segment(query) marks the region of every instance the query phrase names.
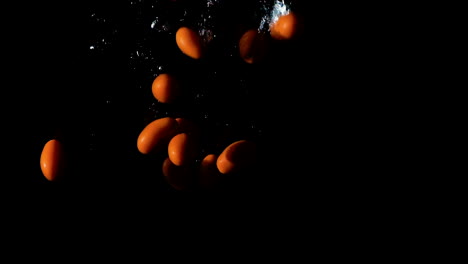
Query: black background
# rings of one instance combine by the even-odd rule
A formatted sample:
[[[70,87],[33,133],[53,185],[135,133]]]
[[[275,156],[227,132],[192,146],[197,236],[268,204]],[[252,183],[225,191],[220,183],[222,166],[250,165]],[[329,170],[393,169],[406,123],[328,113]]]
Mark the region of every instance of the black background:
[[[368,124],[383,118],[378,112],[368,110],[384,101],[368,100],[369,91],[378,97],[382,94],[367,88],[380,83],[375,81],[383,74],[372,62],[378,61],[382,52],[378,47],[381,39],[367,37],[375,32],[356,16],[348,13],[347,7],[317,4],[310,9],[303,0],[295,2],[295,9],[304,19],[304,33],[299,40],[285,43],[273,42],[270,55],[263,64],[248,66],[230,52],[236,48],[236,34],[257,23],[256,6],[249,1],[236,1],[220,7],[215,29],[219,34],[205,60],[194,61],[182,55],[173,41],[176,26],[170,29],[170,34],[156,34],[148,28],[155,14],[163,17],[168,14],[156,14],[148,8],[136,7],[128,1],[88,1],[71,4],[28,4],[27,8],[10,7],[18,13],[5,34],[6,93],[3,97],[7,124],[4,128],[6,152],[4,183],[21,186],[33,184],[33,188],[63,190],[75,189],[102,192],[118,196],[124,193],[164,193],[173,191],[164,181],[161,174],[162,156],[144,156],[136,150],[136,137],[149,120],[166,115],[179,115],[192,117],[215,135],[227,121],[232,129],[227,141],[250,137],[259,143],[261,156],[256,167],[235,177],[225,191],[239,193],[265,193],[283,197],[287,194],[323,194],[327,197],[358,195],[373,173],[387,173],[375,169],[383,158],[374,154],[382,146],[378,135],[383,128]],[[157,63],[165,70],[175,72],[191,87],[183,104],[164,108],[158,113],[147,111],[155,100],[150,94],[151,73],[148,68],[153,61],[137,64],[138,71],[130,70],[129,54],[134,51],[140,39],[148,51],[149,44]],[[55,137],[62,138],[69,162],[66,179],[60,183],[47,182],[41,174],[39,164],[40,153],[46,141]],[[181,24],[196,25],[201,14],[206,14],[203,2],[178,0],[179,4],[192,4],[191,12]],[[92,53],[88,47],[102,34],[112,42],[100,52]],[[90,17],[93,12],[109,21],[101,25]],[[203,100],[194,101],[193,96],[198,92],[204,95]],[[206,147],[219,151],[214,144],[205,139]],[[202,118],[207,112],[210,119]],[[108,33],[118,29],[117,34]]]
[[[312,79],[317,68],[303,58],[310,55],[313,38],[304,38],[286,43],[272,42],[271,55],[260,65],[247,65],[237,55],[237,39],[244,29],[255,27],[263,13],[259,12],[260,3],[244,2],[219,4],[208,11],[213,15],[210,26],[218,36],[213,42],[205,59],[196,62],[183,55],[175,44],[175,30],[182,25],[197,27],[201,15],[208,16],[204,1],[133,1],[97,1],[71,4],[29,4],[17,14],[15,27],[10,28],[5,54],[9,66],[7,76],[11,83],[3,102],[14,105],[7,110],[8,156],[6,163],[13,173],[3,178],[5,183],[36,184],[40,186],[97,186],[101,189],[110,186],[152,187],[156,191],[172,191],[161,176],[162,156],[144,156],[136,150],[136,138],[144,126],[151,120],[167,115],[190,117],[202,125],[207,133],[203,142],[207,150],[218,151],[229,142],[247,137],[258,142],[262,153],[267,154],[251,172],[240,180],[235,180],[231,189],[258,187],[279,178],[270,174],[284,162],[293,160],[302,154],[284,152],[283,148],[312,141],[316,112],[303,104],[304,97],[309,97],[312,109],[316,91]],[[51,138],[59,138],[66,149],[67,169],[64,181],[58,184],[47,182],[40,172],[39,158],[43,145]],[[172,106],[159,105],[151,94],[150,86],[155,74],[170,71],[183,79],[186,95],[182,103]],[[173,23],[167,32],[159,33],[152,31],[149,25],[156,15]],[[131,60],[130,56],[138,49],[152,53],[153,60]],[[298,105],[306,107],[307,119],[296,118]],[[180,17],[183,10],[190,10],[182,22],[170,17],[171,11]],[[95,51],[89,47],[98,43],[102,36],[107,42]],[[228,135],[224,140],[215,142],[218,133]],[[193,99],[197,93],[203,95],[198,101]],[[291,137],[297,129],[300,139]],[[296,4],[297,12],[301,13],[300,4]],[[162,8],[149,8],[154,3]],[[308,78],[299,78],[305,72]],[[165,5],[170,11],[163,12]],[[162,67],[158,70],[154,70],[157,65]]]
[[[333,254],[348,256],[361,253],[360,257],[389,248],[392,252],[378,257],[393,255],[394,243],[413,243],[415,237],[428,237],[428,232],[413,232],[426,227],[427,219],[413,218],[427,202],[427,196],[416,196],[422,180],[415,183],[420,168],[407,169],[417,153],[407,145],[420,135],[411,133],[409,124],[418,118],[409,115],[403,104],[413,102],[411,88],[418,80],[408,84],[401,75],[412,75],[415,66],[406,60],[419,47],[410,45],[410,37],[402,36],[395,26],[395,14],[388,4],[359,6],[354,3],[312,3],[307,7],[304,0],[298,10],[305,18],[305,35],[298,41],[280,46],[267,63],[249,68],[238,60],[229,61],[209,84],[212,88],[227,79],[232,81],[241,72],[250,77],[251,98],[262,107],[244,109],[263,132],[261,136],[239,125],[234,137],[249,135],[258,140],[262,154],[256,168],[236,176],[222,196],[182,200],[163,197],[159,194],[179,194],[166,185],[160,172],[161,157],[139,155],[136,149],[136,138],[148,118],[147,108],[153,99],[145,89],[137,90],[136,83],[145,81],[146,75],[136,76],[128,70],[128,56],[135,44],[133,38],[144,33],[135,31],[135,10],[128,8],[128,2],[106,1],[82,1],[74,3],[40,3],[6,2],[1,11],[12,16],[2,16],[2,112],[1,173],[2,201],[15,209],[3,215],[22,222],[20,229],[12,229],[24,254],[25,238],[17,233],[42,230],[34,249],[52,235],[46,227],[65,226],[54,246],[69,248],[65,238],[81,237],[101,252],[105,237],[119,242],[138,241],[121,239],[126,235],[145,234],[155,242],[164,229],[178,240],[168,246],[180,245],[182,234],[187,230],[200,231],[194,239],[205,238],[207,230],[216,230],[212,240],[218,242],[220,238],[241,238],[235,248],[222,243],[219,247],[241,251],[246,243],[257,252],[259,242],[267,242],[268,256],[286,254],[288,258],[301,251],[309,253],[317,243]],[[65,181],[60,183],[47,182],[40,172],[39,159],[45,141],[60,135],[67,149],[70,164]],[[168,40],[168,52],[162,55],[166,69],[177,69],[195,79],[195,89],[199,88],[215,62],[226,58],[213,56],[201,62],[186,60]],[[94,57],[89,54],[90,36],[100,31],[90,23],[90,14],[98,10],[104,16],[112,18],[121,32],[105,53]],[[228,111],[235,101],[229,101],[230,89],[216,94],[227,106],[218,109],[233,120],[243,120],[241,113]],[[175,219],[175,227],[159,223]],[[237,11],[248,1],[232,1],[239,4]],[[196,110],[212,109],[209,103]],[[44,206],[54,207],[51,212],[42,210]],[[23,218],[19,212],[32,212]],[[145,249],[152,246],[144,240]],[[413,35],[413,28],[404,33]],[[218,107],[221,102],[209,101]],[[38,207],[30,211],[29,204]],[[88,227],[98,228],[98,234]]]

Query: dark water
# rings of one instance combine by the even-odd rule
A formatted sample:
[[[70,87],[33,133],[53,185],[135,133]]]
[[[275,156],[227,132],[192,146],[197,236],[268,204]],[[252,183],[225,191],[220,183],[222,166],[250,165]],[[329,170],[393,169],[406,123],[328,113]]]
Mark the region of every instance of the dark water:
[[[372,238],[382,230],[396,230],[397,225],[407,226],[408,214],[397,214],[405,207],[415,213],[427,196],[420,196],[417,203],[408,203],[407,194],[421,188],[422,179],[414,188],[414,175],[419,175],[419,169],[402,168],[401,163],[413,163],[415,155],[402,147],[408,132],[408,126],[398,126],[401,117],[387,114],[404,109],[398,98],[407,96],[412,87],[398,77],[404,63],[391,63],[399,52],[394,43],[406,49],[407,38],[397,38],[374,21],[388,8],[374,8],[370,19],[367,15],[370,10],[351,3],[313,3],[311,8],[305,6],[312,1],[294,1],[296,10],[305,17],[305,35],[297,41],[272,45],[273,52],[262,65],[245,65],[237,55],[236,44],[240,31],[259,24],[265,10],[272,6],[272,1],[210,1],[214,5],[207,6],[207,1],[68,1],[64,3],[24,3],[19,1],[2,3],[2,11],[12,16],[2,16],[2,40],[1,135],[0,186],[4,201],[20,212],[27,209],[16,204],[21,198],[34,205],[56,205],[60,216],[48,224],[79,222],[70,226],[81,231],[87,225],[106,228],[115,237],[123,234],[112,223],[134,218],[130,232],[147,234],[147,225],[152,230],[181,230],[185,228],[206,231],[192,221],[203,214],[215,216],[206,221],[207,225],[217,222],[229,229],[242,223],[255,228],[242,239],[255,233],[268,238],[282,234],[304,234],[309,230],[314,230],[308,238],[313,241],[322,229],[327,241],[342,241],[343,234],[353,234],[345,237],[363,237],[363,230],[371,230]],[[224,142],[248,137],[259,144],[260,160],[254,168],[236,175],[226,188],[228,196],[235,201],[248,201],[232,207],[223,203],[212,210],[184,214],[179,220],[183,224],[174,229],[156,224],[158,219],[173,215],[161,214],[164,205],[172,204],[173,199],[159,198],[158,194],[175,192],[165,182],[161,174],[162,155],[143,155],[136,150],[136,138],[146,123],[156,118],[170,115],[191,117],[203,127],[203,151],[217,151]],[[40,172],[39,159],[43,145],[51,138],[60,138],[65,146],[69,163],[63,183],[48,183]],[[175,45],[174,33],[181,24],[204,29],[205,38],[212,38],[206,58],[196,62],[182,55]],[[176,74],[183,80],[185,96],[183,102],[172,106],[159,105],[151,95],[150,84],[155,75],[167,71]],[[83,217],[80,209],[66,216],[62,214],[64,208],[75,208],[68,198],[91,201],[78,206],[92,215]],[[36,221],[44,216],[35,212],[24,220],[24,227],[43,228]],[[186,213],[184,205],[204,204],[195,198],[193,203],[178,203],[172,211]],[[118,212],[107,218],[96,218],[108,212]],[[235,219],[234,225],[227,225],[225,220]],[[261,199],[252,201],[252,192]],[[229,214],[218,215],[224,208]],[[226,200],[209,199],[208,203]]]
[[[13,124],[8,131],[12,153],[10,157],[15,167],[12,176],[5,177],[5,182],[38,183],[53,185],[45,180],[40,171],[39,158],[43,145],[51,138],[60,139],[64,145],[68,162],[64,183],[70,186],[141,186],[163,192],[172,190],[162,179],[161,166],[164,155],[143,155],[136,149],[136,140],[143,127],[151,121],[164,116],[187,117],[199,124],[203,132],[201,153],[219,152],[229,143],[239,139],[250,139],[258,142],[261,155],[258,165],[234,179],[231,189],[267,187],[269,179],[278,179],[271,174],[288,153],[282,152],[281,147],[298,144],[290,139],[291,133],[278,132],[306,126],[307,122],[298,124],[288,103],[310,95],[310,83],[304,83],[300,73],[305,71],[301,59],[307,51],[309,44],[305,38],[287,43],[272,42],[270,56],[260,64],[250,65],[241,60],[238,54],[238,38],[248,28],[260,28],[262,19],[269,19],[275,1],[168,1],[91,1],[75,4],[47,5],[43,4],[29,5],[27,9],[16,8],[18,21],[30,21],[11,30],[9,43],[13,47],[4,50],[11,60],[11,67],[16,67],[13,75],[7,76],[14,80],[15,113],[24,110],[20,117],[10,115]],[[180,101],[171,106],[158,103],[151,94],[151,83],[157,75],[165,72],[173,73],[181,80],[184,94]],[[182,54],[175,44],[175,32],[181,25],[197,29],[207,43],[207,55],[201,60],[193,60]],[[301,14],[300,2],[288,1],[288,7]],[[14,60],[24,62],[15,66]]]
[[[372,31],[362,31],[343,7],[316,5],[315,9],[305,8],[305,1],[294,1],[291,8],[304,17],[304,34],[294,42],[271,42],[269,55],[263,63],[252,65],[246,64],[239,58],[237,42],[242,32],[249,28],[258,28],[271,11],[275,1],[87,1],[74,4],[33,4],[24,9],[19,6],[8,8],[16,14],[4,33],[3,61],[5,65],[3,96],[4,140],[3,183],[17,183],[45,187],[79,188],[86,192],[90,190],[107,190],[113,194],[132,193],[165,193],[174,191],[164,181],[160,168],[165,154],[143,155],[136,149],[136,139],[146,124],[155,119],[166,116],[189,117],[201,126],[203,133],[200,155],[219,151],[228,143],[238,139],[251,139],[258,143],[260,154],[256,166],[233,177],[227,189],[239,194],[249,191],[267,192],[280,196],[305,192],[323,195],[319,200],[337,197],[344,193],[353,195],[370,181],[378,181],[378,178],[358,176],[386,172],[390,167],[379,167],[384,157],[378,154],[384,144],[379,136],[383,128],[374,123],[385,118],[375,110],[383,97],[376,87],[383,87],[387,79],[380,79],[382,69],[370,63],[381,52],[371,47],[380,40],[373,38],[361,37],[360,33],[371,36]],[[68,164],[63,184],[48,183],[40,172],[39,159],[43,145],[51,138],[60,138],[66,149]],[[183,82],[184,96],[179,103],[168,105],[159,104],[151,95],[151,81],[162,72],[172,72]],[[182,25],[196,28],[207,42],[208,53],[204,59],[195,61],[182,54],[175,44],[175,32]]]

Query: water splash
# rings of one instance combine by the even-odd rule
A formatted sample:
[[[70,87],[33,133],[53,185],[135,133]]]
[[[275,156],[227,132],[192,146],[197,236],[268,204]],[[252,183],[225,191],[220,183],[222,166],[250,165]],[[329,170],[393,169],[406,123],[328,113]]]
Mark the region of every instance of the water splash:
[[[268,7],[265,3],[262,7],[263,11],[265,11],[265,15],[263,16],[262,16],[259,27],[258,31],[269,31],[270,27],[270,25],[274,24],[281,16],[289,14],[290,10],[290,6],[285,3],[284,0],[276,0],[270,12],[266,11],[270,9]]]
[[[280,1],[276,1],[271,12],[271,23],[275,23],[278,19],[280,16],[287,15],[290,11],[290,7],[285,4],[284,0]]]

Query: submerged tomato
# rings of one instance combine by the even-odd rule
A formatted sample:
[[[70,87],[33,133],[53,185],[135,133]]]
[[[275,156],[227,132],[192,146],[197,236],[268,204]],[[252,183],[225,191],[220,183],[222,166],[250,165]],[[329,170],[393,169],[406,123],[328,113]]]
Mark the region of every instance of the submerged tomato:
[[[273,38],[279,40],[289,40],[294,38],[300,33],[301,24],[298,17],[293,11],[287,14],[279,17],[278,20],[273,23],[270,28],[270,33]]]
[[[172,74],[164,73],[157,76],[154,80],[152,84],[152,91],[153,95],[159,102],[164,103],[173,103],[177,98],[180,94],[180,88],[176,79]]]
[[[217,160],[217,167],[220,172],[226,174],[238,171],[250,165],[255,161],[256,157],[256,147],[255,143],[247,140],[239,140],[227,146],[219,156]]]
[[[52,139],[47,142],[44,146],[40,158],[40,162],[41,170],[45,178],[50,181],[56,181],[60,177],[62,173],[63,163],[63,154],[64,156],[62,145],[58,140]]]
[[[173,118],[169,117],[166,117],[155,120],[146,126],[141,132],[137,140],[137,147],[140,152],[144,154],[147,154],[154,151],[162,150],[169,141],[177,132],[178,125],[177,121]]]
[[[203,55],[203,48],[202,41],[200,37],[196,32],[191,29],[187,27],[180,27],[176,33],[176,41],[177,45],[182,52],[186,55],[194,59],[200,59]]]

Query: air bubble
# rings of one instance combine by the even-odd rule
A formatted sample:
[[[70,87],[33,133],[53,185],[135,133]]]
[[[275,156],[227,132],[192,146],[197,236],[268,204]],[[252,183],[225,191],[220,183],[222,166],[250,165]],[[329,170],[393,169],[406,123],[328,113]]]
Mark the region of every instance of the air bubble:
[[[151,24],[150,26],[152,29],[155,28],[158,22],[158,21],[157,17]]]
[[[156,17],[150,25],[150,28],[156,30],[156,31],[161,33],[162,32],[169,32],[171,28],[168,21],[160,21],[162,20],[158,17]]]

